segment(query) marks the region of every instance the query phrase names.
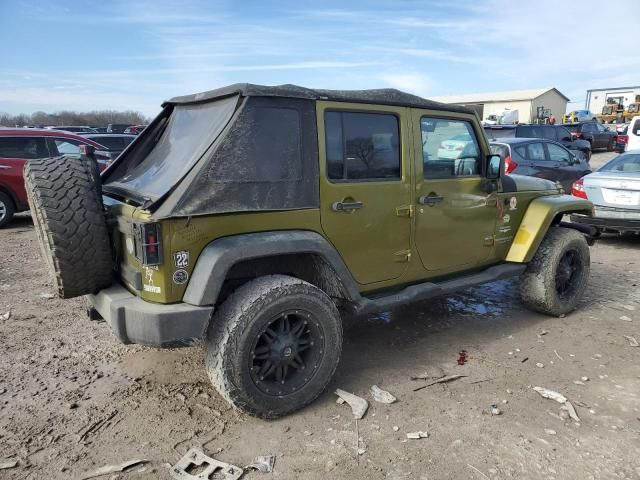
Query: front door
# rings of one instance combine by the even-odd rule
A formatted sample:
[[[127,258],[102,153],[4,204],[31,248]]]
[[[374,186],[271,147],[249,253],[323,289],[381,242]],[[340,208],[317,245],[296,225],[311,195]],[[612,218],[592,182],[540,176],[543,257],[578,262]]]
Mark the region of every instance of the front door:
[[[340,254],[358,283],[369,284],[401,277],[411,258],[411,196],[408,109],[397,107],[381,107],[333,102],[317,102],[320,163],[321,221],[323,230]]]
[[[423,265],[427,270],[445,273],[472,268],[477,265],[490,261],[493,252],[494,232],[497,217],[496,194],[488,195],[483,188],[482,166],[485,158],[478,140],[480,134],[474,130],[471,117],[467,120],[447,118],[445,114],[412,109],[412,124],[417,133],[415,137],[416,207],[416,221],[415,242]]]

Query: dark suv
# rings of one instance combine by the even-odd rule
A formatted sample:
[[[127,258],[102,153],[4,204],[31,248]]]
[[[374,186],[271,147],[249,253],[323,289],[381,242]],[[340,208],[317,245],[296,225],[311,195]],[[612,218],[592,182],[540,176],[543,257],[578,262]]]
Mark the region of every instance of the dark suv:
[[[580,159],[584,159],[588,162],[591,156],[591,143],[585,140],[575,137],[567,127],[562,125],[519,124],[521,125],[506,125],[484,126],[487,135],[490,140],[501,138],[517,137],[522,138],[542,138],[558,142],[571,151]]]
[[[585,140],[589,142],[592,150],[599,149],[605,149],[608,151],[614,151],[616,146],[617,134],[601,124],[597,122],[583,122],[575,124],[565,125],[571,132],[574,138]]]

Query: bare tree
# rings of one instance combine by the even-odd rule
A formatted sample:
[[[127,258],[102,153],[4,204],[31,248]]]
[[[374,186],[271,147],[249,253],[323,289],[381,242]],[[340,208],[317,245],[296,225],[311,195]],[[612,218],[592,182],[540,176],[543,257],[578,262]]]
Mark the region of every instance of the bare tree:
[[[74,125],[105,126],[110,123],[117,123],[134,125],[147,124],[150,120],[141,113],[134,111],[119,111],[106,110],[102,111],[79,112],[73,111],[61,111],[52,113],[48,113],[41,111],[34,112],[33,114],[21,114],[13,115],[6,113],[0,113],[0,125],[6,127],[39,126]]]

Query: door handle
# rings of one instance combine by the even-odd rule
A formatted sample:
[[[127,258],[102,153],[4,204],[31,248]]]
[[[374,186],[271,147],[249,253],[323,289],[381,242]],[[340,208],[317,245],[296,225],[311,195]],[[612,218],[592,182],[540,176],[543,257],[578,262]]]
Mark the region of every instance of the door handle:
[[[442,202],[444,198],[441,196],[439,196],[432,192],[428,195],[423,196],[419,197],[418,202],[419,204],[424,205],[433,206],[438,203]]]
[[[10,169],[13,167],[5,165],[0,165],[0,169]]]
[[[333,211],[338,212],[350,212],[359,209],[363,207],[363,202],[359,201],[354,201],[350,202],[334,202],[331,207]]]

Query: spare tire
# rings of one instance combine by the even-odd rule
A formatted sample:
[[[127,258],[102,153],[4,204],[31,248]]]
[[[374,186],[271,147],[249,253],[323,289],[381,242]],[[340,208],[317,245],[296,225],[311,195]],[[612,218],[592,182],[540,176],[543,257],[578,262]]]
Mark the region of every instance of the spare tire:
[[[86,157],[77,158],[66,157],[35,160],[27,162],[24,169],[24,178],[34,225],[43,256],[61,298],[69,298],[95,293],[112,284],[112,261],[109,237],[102,201],[96,162]]]

